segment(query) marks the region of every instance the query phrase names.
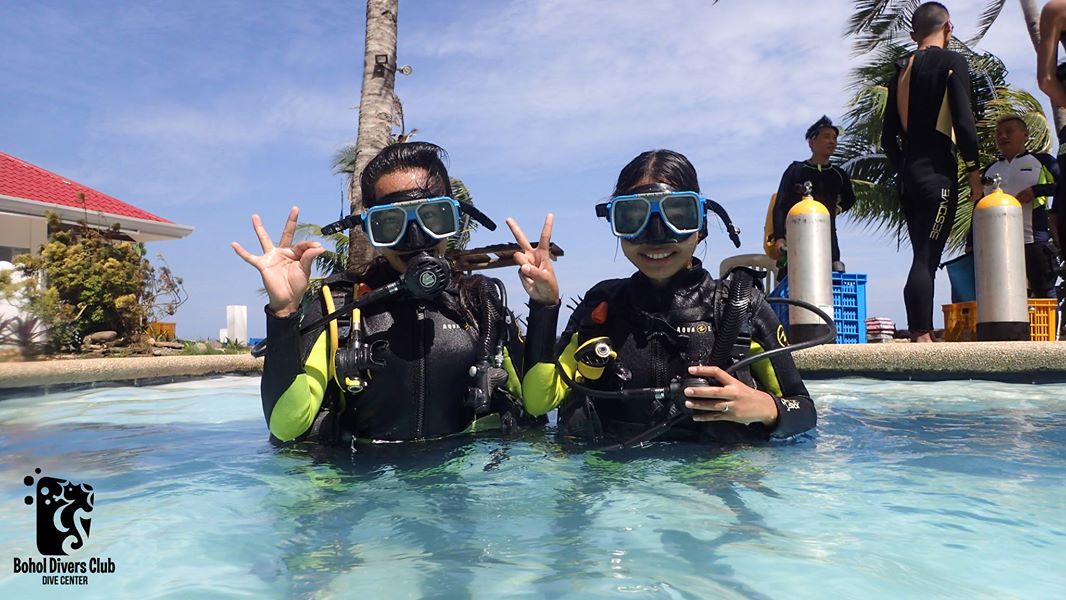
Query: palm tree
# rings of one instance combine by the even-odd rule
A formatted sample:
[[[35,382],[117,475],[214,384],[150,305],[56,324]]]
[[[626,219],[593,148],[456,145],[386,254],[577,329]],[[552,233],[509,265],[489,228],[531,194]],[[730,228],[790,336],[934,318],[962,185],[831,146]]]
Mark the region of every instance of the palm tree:
[[[880,148],[880,138],[889,80],[894,74],[894,62],[909,52],[908,48],[893,42],[880,45],[874,49],[875,59],[854,73],[851,86],[855,91],[851,109],[844,117],[844,131],[834,158],[851,175],[858,201],[850,213],[851,218],[880,233],[895,233],[899,236],[903,221],[895,188],[895,175]],[[964,54],[972,69],[974,110],[977,121],[981,164],[988,164],[995,160],[994,127],[999,118],[1008,114],[1018,114],[1026,121],[1031,133],[1028,147],[1034,151],[1048,151],[1051,147],[1052,132],[1038,100],[1026,91],[1010,87],[1006,83],[1007,70],[1001,60],[989,53],[976,52],[960,42],[953,40],[951,48]],[[962,244],[970,227],[972,207],[967,201],[959,204],[949,243],[955,249]],[[960,164],[959,181],[960,197],[967,198],[969,191],[965,174]]]
[[[367,0],[366,27],[363,76],[359,108],[358,134],[352,153],[349,172],[359,174],[369,161],[388,144],[394,120],[398,0]],[[362,231],[354,228],[350,233],[348,263],[356,270],[360,270],[369,262],[371,254],[369,243]],[[358,177],[351,177],[348,185],[351,213],[362,212],[363,208]]]

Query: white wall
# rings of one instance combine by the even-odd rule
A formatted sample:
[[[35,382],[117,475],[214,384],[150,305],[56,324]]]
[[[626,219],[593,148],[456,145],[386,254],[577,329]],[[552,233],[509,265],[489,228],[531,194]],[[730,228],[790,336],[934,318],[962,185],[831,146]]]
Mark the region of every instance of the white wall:
[[[20,297],[15,297],[10,301],[0,298],[0,323],[9,318],[18,317],[27,318],[29,315],[19,310],[17,306],[20,302]],[[13,270],[12,279],[15,282],[22,280],[23,276],[15,269],[12,263],[5,261],[0,261],[0,272],[8,270]],[[38,325],[36,329],[35,341],[42,342],[46,339],[43,326]],[[4,345],[0,343],[0,348],[13,348],[13,344]]]
[[[0,212],[0,246],[6,246],[20,248],[29,248],[32,254],[36,254],[40,246],[47,242],[47,220],[42,217],[15,215]]]

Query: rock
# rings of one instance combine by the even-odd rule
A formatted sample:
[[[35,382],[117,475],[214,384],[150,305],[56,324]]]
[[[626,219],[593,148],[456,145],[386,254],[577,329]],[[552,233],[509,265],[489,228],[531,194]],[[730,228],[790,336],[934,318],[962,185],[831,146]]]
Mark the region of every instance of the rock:
[[[217,341],[211,341],[209,344],[211,348],[218,350],[222,350],[224,348],[223,344]]]
[[[111,342],[119,337],[116,331],[100,331],[89,335],[84,339],[92,343],[100,344],[99,343]]]
[[[196,351],[199,352],[206,352],[208,348],[207,344],[206,344],[202,342],[197,342],[194,346]]]
[[[163,351],[157,349],[153,349],[155,350],[152,350],[152,355],[155,356],[161,356],[163,355]]]
[[[175,349],[179,350],[184,349],[185,345],[179,342],[171,342],[157,341],[155,344],[156,347],[164,348]]]

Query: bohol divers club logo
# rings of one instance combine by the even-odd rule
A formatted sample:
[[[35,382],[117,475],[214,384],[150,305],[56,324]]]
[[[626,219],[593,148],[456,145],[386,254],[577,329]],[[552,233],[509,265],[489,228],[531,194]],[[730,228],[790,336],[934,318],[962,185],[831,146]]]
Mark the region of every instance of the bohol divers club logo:
[[[59,585],[64,584],[84,585],[89,582],[85,573],[114,573],[116,564],[109,558],[92,558],[88,561],[71,561],[58,558],[83,549],[88,540],[95,499],[94,487],[86,483],[77,484],[68,480],[45,476],[41,476],[41,468],[36,468],[35,476],[26,476],[23,481],[25,485],[33,488],[33,494],[25,496],[25,505],[36,505],[36,545],[40,554],[50,558],[38,560],[14,558],[14,573],[41,573],[43,584]]]
[[[93,487],[85,483],[79,484],[47,476],[38,478],[34,496],[25,496],[25,503],[30,506],[36,502],[37,507],[36,514],[36,542],[39,553],[48,556],[69,555],[71,551],[80,550],[88,539],[95,496]],[[24,482],[26,486],[33,486],[35,481],[33,476],[26,476]],[[40,476],[41,468],[36,468],[35,473]]]

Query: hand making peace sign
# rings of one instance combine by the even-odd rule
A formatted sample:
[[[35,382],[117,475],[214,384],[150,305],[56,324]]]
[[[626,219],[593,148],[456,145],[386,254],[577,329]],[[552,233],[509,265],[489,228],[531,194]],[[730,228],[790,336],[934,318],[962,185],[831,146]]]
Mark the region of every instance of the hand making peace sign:
[[[550,247],[554,216],[550,212],[546,217],[537,248],[533,248],[516,221],[510,217],[506,221],[521,249],[513,255],[515,261],[519,266],[520,279],[531,300],[549,306],[554,306],[560,302],[559,286],[554,271],[550,251]]]

